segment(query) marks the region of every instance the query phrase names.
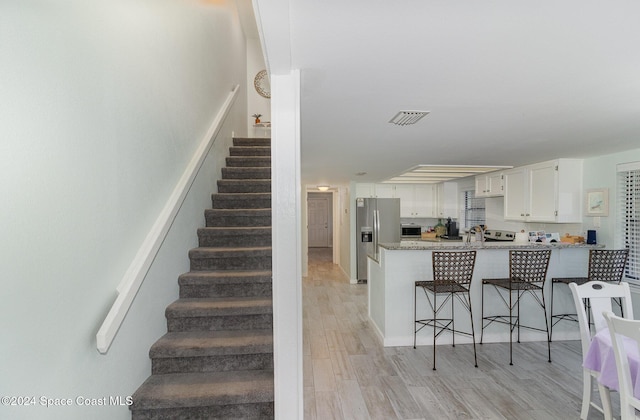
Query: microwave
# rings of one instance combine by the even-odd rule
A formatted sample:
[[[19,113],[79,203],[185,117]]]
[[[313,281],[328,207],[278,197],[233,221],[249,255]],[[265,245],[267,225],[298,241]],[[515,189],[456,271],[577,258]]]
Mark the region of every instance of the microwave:
[[[414,225],[402,225],[401,228],[401,236],[404,237],[420,237],[421,235],[422,228],[420,226]]]

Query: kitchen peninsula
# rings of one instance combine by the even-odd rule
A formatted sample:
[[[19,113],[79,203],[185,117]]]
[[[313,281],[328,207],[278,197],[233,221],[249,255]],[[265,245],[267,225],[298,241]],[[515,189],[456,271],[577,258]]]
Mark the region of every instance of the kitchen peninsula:
[[[381,243],[378,255],[368,258],[369,282],[369,316],[385,347],[413,345],[414,317],[414,282],[421,280],[433,280],[431,252],[445,250],[452,251],[473,249],[477,251],[475,268],[471,288],[471,297],[476,339],[479,343],[482,321],[482,279],[509,277],[509,249],[520,250],[550,248],[552,252],[544,289],[547,311],[550,320],[551,277],[575,277],[587,275],[589,249],[605,247],[600,245],[553,243],[548,244],[503,242],[444,242],[410,241],[397,243]],[[541,309],[530,296],[524,296],[520,308],[522,324],[544,329],[544,317]],[[484,296],[485,316],[508,313],[507,307],[493,287],[485,287]],[[554,296],[554,313],[575,312],[571,293],[565,285],[556,285]],[[554,326],[553,340],[579,339],[578,323],[563,321]],[[484,330],[484,342],[509,342],[509,329],[507,325],[493,323]],[[471,331],[469,317],[456,300],[455,305],[456,330]],[[521,341],[546,341],[546,333],[521,329]],[[417,345],[429,345],[433,343],[433,333],[431,329],[425,328],[418,333]],[[418,318],[427,318],[430,310],[424,295],[418,294]],[[447,333],[438,338],[438,344],[451,343],[451,335]],[[456,335],[456,343],[471,343],[471,337]],[[449,302],[443,310],[445,318],[451,306]]]

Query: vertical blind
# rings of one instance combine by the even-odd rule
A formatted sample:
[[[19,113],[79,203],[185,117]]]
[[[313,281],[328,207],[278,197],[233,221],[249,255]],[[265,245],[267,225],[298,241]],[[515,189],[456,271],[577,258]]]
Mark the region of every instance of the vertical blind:
[[[621,233],[622,246],[629,249],[628,263],[625,269],[625,275],[626,279],[640,280],[640,162],[625,164],[620,164],[617,169],[618,175],[618,194],[617,201],[619,226],[617,231]]]
[[[475,198],[475,190],[464,191],[464,210],[465,222],[464,227],[469,228],[479,225],[484,225],[486,220],[485,211],[485,198]]]

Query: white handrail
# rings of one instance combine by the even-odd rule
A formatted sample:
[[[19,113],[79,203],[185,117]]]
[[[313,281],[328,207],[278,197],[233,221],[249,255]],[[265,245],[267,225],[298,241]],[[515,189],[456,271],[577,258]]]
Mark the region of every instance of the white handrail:
[[[194,155],[146,238],[117,288],[118,295],[110,310],[96,335],[97,350],[104,355],[108,350],[120,327],[139,289],[187,194],[189,189],[215,140],[229,111],[235,100],[240,85],[236,85],[229,94]]]

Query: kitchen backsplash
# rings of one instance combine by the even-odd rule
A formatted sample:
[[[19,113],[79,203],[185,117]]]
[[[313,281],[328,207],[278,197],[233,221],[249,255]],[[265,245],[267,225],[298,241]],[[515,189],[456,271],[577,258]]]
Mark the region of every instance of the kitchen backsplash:
[[[489,198],[485,200],[485,209],[486,225],[489,229],[502,230],[506,230],[518,232],[524,230],[525,232],[542,230],[549,233],[558,233],[562,236],[567,233],[574,235],[586,235],[582,224],[538,223],[529,223],[510,221],[505,221],[503,216],[504,208],[504,197],[496,197],[494,198]]]

